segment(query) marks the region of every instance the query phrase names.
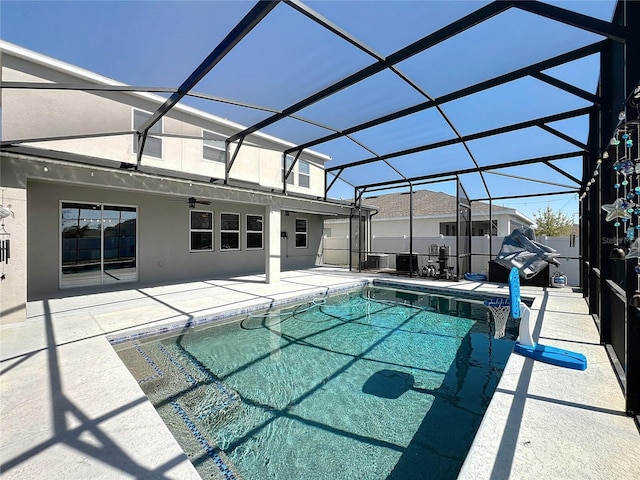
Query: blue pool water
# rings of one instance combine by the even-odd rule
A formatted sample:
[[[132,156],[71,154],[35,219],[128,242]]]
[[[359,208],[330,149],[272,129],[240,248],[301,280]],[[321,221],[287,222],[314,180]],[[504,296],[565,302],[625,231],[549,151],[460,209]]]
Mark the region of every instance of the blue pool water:
[[[247,316],[240,322],[185,331],[182,335],[143,345],[144,351],[160,350],[206,373],[204,380],[192,381],[182,400],[180,393],[167,396],[176,410],[181,408],[202,433],[218,446],[235,470],[222,478],[269,479],[455,479],[514,345],[518,326],[509,322],[504,339],[496,340],[482,301],[467,301],[435,295],[373,287],[325,300],[321,299],[280,312]],[[207,383],[207,393],[196,398],[186,396],[196,389],[198,382]],[[196,462],[206,462],[204,454]]]

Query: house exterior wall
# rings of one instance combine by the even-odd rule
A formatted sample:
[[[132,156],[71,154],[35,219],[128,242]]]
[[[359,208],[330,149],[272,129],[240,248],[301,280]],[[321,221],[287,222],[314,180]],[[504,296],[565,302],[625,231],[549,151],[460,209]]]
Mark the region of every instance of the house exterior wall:
[[[377,219],[373,215],[371,225],[372,235],[379,237],[401,237],[404,235],[409,236],[409,218],[385,218]],[[436,237],[440,236],[440,222],[454,222],[456,217],[450,216],[443,216],[441,217],[419,218],[414,218],[413,229],[413,233],[414,237]],[[518,227],[512,226],[511,215],[497,214],[492,217],[497,224],[498,230],[498,235],[509,235],[515,227],[520,229],[522,222],[516,220]],[[347,236],[349,233],[349,225],[347,220],[327,220],[325,227],[330,230],[330,236]],[[471,221],[484,220],[488,220],[485,216],[478,218],[474,216]]]
[[[133,108],[150,113],[158,108],[163,99],[149,94],[137,94],[118,92],[86,92],[69,90],[2,89],[3,118],[3,141],[23,139],[116,132],[129,132],[133,130]],[[144,155],[142,159],[143,166],[189,173],[200,176],[221,179],[225,178],[225,163],[203,159],[203,130],[214,132],[225,138],[234,134],[242,127],[214,120],[211,116],[186,107],[173,109],[162,118],[162,152],[162,158]],[[282,177],[283,151],[291,145],[260,135],[248,136],[242,145],[230,171],[229,178],[276,189],[283,189]],[[133,133],[123,135],[40,142],[25,145],[133,164],[137,161]],[[4,81],[74,84],[99,82],[50,68],[2,52],[2,76]],[[303,151],[299,159],[310,163],[309,187],[299,186],[299,161],[293,171],[294,185],[287,185],[287,191],[319,197],[324,195],[324,157]],[[229,146],[232,154],[237,147],[236,143]]]
[[[197,205],[196,210],[213,212],[214,226],[214,251],[189,252],[189,209],[187,203],[165,196],[38,181],[28,181],[27,198],[27,228],[29,232],[27,247],[29,262],[27,270],[29,298],[45,297],[59,291],[60,253],[60,202],[64,201],[133,206],[137,207],[138,284],[157,284],[184,281],[200,278],[214,278],[249,273],[263,273],[265,265],[265,250],[246,250],[246,214],[265,215],[265,206],[230,202],[212,201],[210,205]],[[282,230],[290,232],[283,247],[281,262],[281,269],[303,268],[315,265],[321,239],[322,221],[318,215],[292,213],[288,216],[282,216]],[[240,250],[220,250],[220,216],[222,212],[240,214]],[[295,218],[305,218],[308,222],[308,247],[295,249]]]
[[[315,266],[322,251],[323,216],[345,215],[350,211],[347,205],[317,200],[324,197],[324,162],[329,158],[312,150],[301,152],[285,190],[293,195],[283,195],[283,152],[293,144],[258,132],[247,136],[236,154],[227,185],[210,179],[225,179],[225,163],[203,158],[203,131],[214,132],[222,141],[245,127],[180,104],[162,118],[161,158],[143,154],[139,170],[121,167],[137,163],[134,135],[134,109],[154,113],[165,99],[148,93],[84,91],[70,89],[2,88],[2,141],[15,143],[0,153],[0,185],[16,216],[5,222],[12,239],[11,258],[0,286],[0,315],[2,323],[25,320],[27,300],[62,295],[74,289],[68,284],[85,285],[107,279],[111,284],[133,279],[124,288],[264,272],[267,284],[279,281],[280,271]],[[62,201],[136,208],[136,276],[131,274],[131,255],[120,255],[121,242],[107,248],[116,255],[109,257],[109,272],[97,268],[106,257],[104,243],[94,243],[101,235],[91,236],[86,257],[75,251],[74,273],[65,275],[65,286],[61,286],[62,242],[61,227]],[[108,86],[123,86],[116,81],[0,41],[3,81]],[[213,251],[190,251],[190,196],[210,204],[197,203],[196,209],[213,212]],[[221,249],[221,212],[240,215],[240,249]],[[246,216],[263,215],[263,249],[246,249]],[[296,219],[307,220],[306,245],[296,247]],[[76,226],[99,233],[101,224],[84,221]],[[308,177],[301,178],[301,162],[308,164]],[[130,248],[130,228],[126,236],[125,248]],[[232,156],[238,144],[230,144]],[[86,138],[60,139],[72,135]],[[102,287],[91,284],[92,291]]]

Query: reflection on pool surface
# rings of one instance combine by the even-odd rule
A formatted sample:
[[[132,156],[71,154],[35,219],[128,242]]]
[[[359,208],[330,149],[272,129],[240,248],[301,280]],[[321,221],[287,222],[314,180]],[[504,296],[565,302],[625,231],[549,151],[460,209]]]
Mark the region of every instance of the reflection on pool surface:
[[[483,302],[463,300],[437,295],[370,287],[357,292],[315,301],[277,312],[247,316],[238,322],[184,331],[178,336],[136,344],[119,353],[204,478],[289,479],[455,479],[461,466],[517,337],[517,324],[508,323],[506,337],[496,341]]]

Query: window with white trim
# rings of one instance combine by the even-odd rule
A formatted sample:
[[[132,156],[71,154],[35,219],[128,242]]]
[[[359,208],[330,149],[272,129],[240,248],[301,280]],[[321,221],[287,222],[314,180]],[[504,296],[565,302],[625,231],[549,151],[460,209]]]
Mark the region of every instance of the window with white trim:
[[[263,249],[263,217],[260,215],[254,215],[246,214],[246,249]]]
[[[161,136],[153,136],[156,135],[161,135],[163,132],[163,120],[162,118],[149,129],[144,146],[143,155],[156,158],[162,159],[163,142]],[[141,110],[133,109],[133,129],[138,130],[151,117],[151,113],[145,112]],[[138,138],[137,134],[133,134],[133,153],[137,155],[138,149]]]
[[[207,160],[224,163],[226,159],[226,153],[225,138],[219,134],[205,130],[203,130],[203,158]]]
[[[310,166],[309,162],[302,160],[298,161],[298,184],[300,187],[309,188],[310,186]]]
[[[282,180],[284,181],[285,176],[287,172],[291,167],[293,163],[294,158],[292,156],[288,155],[287,154],[285,161],[285,168],[282,169]],[[295,170],[292,170],[292,171],[288,178],[287,179],[287,185],[294,185],[295,174]]]
[[[220,250],[240,250],[240,215],[233,213],[221,213],[220,222]]]
[[[296,218],[295,223],[295,248],[308,248],[308,243],[307,239],[308,235],[308,223],[307,219]]]
[[[207,211],[190,210],[190,252],[205,251],[213,251],[213,212]]]

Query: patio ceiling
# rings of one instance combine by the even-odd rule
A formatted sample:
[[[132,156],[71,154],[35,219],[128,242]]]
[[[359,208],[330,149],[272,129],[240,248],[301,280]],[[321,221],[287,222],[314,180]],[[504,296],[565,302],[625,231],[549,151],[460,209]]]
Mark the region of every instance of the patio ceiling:
[[[135,91],[160,91],[167,100],[137,133],[143,142],[151,126],[178,104],[188,105],[247,126],[228,139],[231,159],[234,154],[234,143],[257,131],[285,139],[295,145],[284,152],[295,157],[307,147],[332,157],[326,165],[328,197],[354,196],[354,187],[362,190],[460,176],[471,199],[481,199],[577,192],[583,179],[583,158],[587,151],[589,116],[600,102],[596,90],[599,74],[599,53],[608,41],[623,42],[625,30],[609,22],[616,2],[544,2],[532,1],[462,2],[292,1],[280,2],[212,2],[223,14],[208,19],[212,32],[204,39],[172,35],[180,18],[204,16],[202,2],[175,2],[174,18],[156,30],[158,38],[146,38],[143,67],[130,68],[126,76],[108,71],[97,71],[133,85],[159,85],[163,87],[134,87]],[[125,72],[128,59],[123,53],[121,69]],[[154,49],[155,42],[173,47]]]

